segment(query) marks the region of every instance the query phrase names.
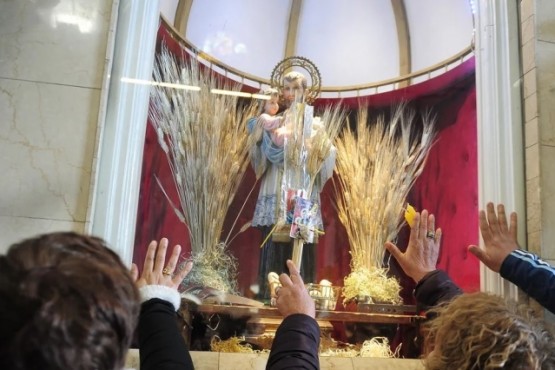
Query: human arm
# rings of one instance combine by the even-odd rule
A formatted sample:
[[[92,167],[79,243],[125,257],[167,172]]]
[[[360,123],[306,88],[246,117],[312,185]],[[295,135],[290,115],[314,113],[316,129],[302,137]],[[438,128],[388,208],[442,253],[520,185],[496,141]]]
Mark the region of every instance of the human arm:
[[[278,328],[276,332],[266,367],[266,369],[276,370],[287,369],[319,369],[319,364],[318,351],[320,336],[320,330],[318,324],[312,317],[302,314],[292,314],[285,318]]]
[[[314,300],[310,297],[298,270],[292,261],[288,259],[287,263],[290,273],[290,277],[285,274],[280,275],[281,288],[276,289],[276,305],[279,312],[285,317],[278,329],[275,336],[266,368],[271,370],[284,369],[319,369],[319,363],[318,352],[320,336],[320,330],[315,318],[315,307]]]
[[[537,256],[531,253],[517,249],[512,251],[504,260],[500,268],[500,275],[516,285],[545,308],[555,314],[555,268],[541,259]]]
[[[419,310],[435,306],[441,302],[449,300],[455,296],[462,293],[461,289],[453,282],[445,272],[436,268],[441,240],[442,232],[439,227],[434,233],[435,223],[435,218],[433,214],[429,214],[427,210],[423,210],[422,213],[416,213],[413,226],[410,233],[409,242],[405,252],[401,252],[397,246],[390,242],[386,242],[385,247],[395,258],[405,273],[417,283],[415,290],[415,296]]]
[[[486,206],[486,211],[480,211],[480,229],[484,243],[483,247],[470,245],[468,249],[473,254],[491,270],[499,273],[503,277],[516,285],[550,311],[555,313],[555,269],[536,255],[520,250],[517,241],[517,213],[511,212],[508,223],[504,204],[497,204],[497,213],[494,204],[490,202]]]
[[[445,271],[437,269],[426,274],[418,283],[415,288],[414,293],[417,305],[417,311],[420,312],[436,306],[440,303],[449,301],[453,298],[463,293],[461,289],[452,281]]]
[[[494,204],[490,202],[486,207],[486,211],[480,211],[480,229],[484,243],[483,247],[473,245],[469,246],[469,251],[494,272],[499,272],[502,277],[513,283],[547,309],[555,313],[555,269],[536,255],[520,250],[517,241],[517,213],[511,212],[508,223],[504,204],[497,204],[497,214]]]
[[[176,320],[177,316],[176,311],[179,307],[181,297],[176,289],[192,268],[192,264],[188,263],[183,269],[176,269],[181,248],[178,244],[174,247],[167,265],[164,267],[166,253],[168,242],[164,237],[159,244],[155,241],[151,242],[148,248],[142,273],[140,279],[136,264],[132,266],[132,274],[140,291],[142,302],[138,327],[141,370],[186,370],[194,368],[189,351],[178,329]]]

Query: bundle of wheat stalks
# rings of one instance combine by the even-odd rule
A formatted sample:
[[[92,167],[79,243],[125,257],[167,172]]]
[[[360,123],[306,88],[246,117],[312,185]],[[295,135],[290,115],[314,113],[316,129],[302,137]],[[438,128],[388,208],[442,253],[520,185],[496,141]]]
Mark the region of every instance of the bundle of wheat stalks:
[[[167,155],[179,198],[179,205],[172,205],[180,220],[186,224],[189,230],[194,266],[185,283],[198,284],[230,292],[236,292],[236,262],[220,239],[224,220],[248,164],[248,135],[244,121],[254,113],[254,105],[239,109],[237,97],[212,93],[213,89],[238,91],[239,87],[226,85],[214,75],[201,68],[196,60],[192,58],[185,62],[179,61],[163,47],[155,63],[154,74],[155,83],[152,89],[150,118],[157,132],[159,143]],[[165,87],[164,82],[201,88],[197,91],[186,88]]]
[[[346,113],[344,108],[339,105],[328,106],[324,108],[319,117],[314,117],[310,123],[311,126],[309,130],[306,126],[309,117],[306,116],[312,114],[312,110],[304,111],[313,108],[302,103],[298,103],[292,105],[288,113],[290,130],[285,146],[285,170],[291,173],[287,176],[292,179],[292,186],[305,189],[309,197],[311,195],[313,186],[318,174],[322,168],[324,162],[332,150],[333,144],[346,120]]]
[[[311,180],[309,188],[309,193],[311,192],[314,182],[326,159],[332,149],[332,145],[339,133],[341,128],[346,124],[346,113],[343,107],[339,105],[327,106],[322,113],[319,121],[313,123],[313,134],[310,143],[310,149],[308,152],[306,162],[306,171]]]
[[[338,216],[346,229],[350,245],[351,261],[351,274],[345,278],[344,291],[345,302],[362,297],[369,297],[375,302],[399,303],[399,285],[396,279],[387,276],[387,270],[383,268],[384,252],[384,243],[395,238],[404,222],[402,216],[408,192],[423,169],[426,157],[433,140],[433,120],[428,115],[422,116],[422,126],[416,129],[415,112],[400,104],[393,112],[390,122],[386,123],[384,117],[380,116],[376,122],[368,123],[368,109],[359,109],[355,133],[348,127],[337,140],[337,170],[339,177],[339,186],[335,187],[338,205]]]

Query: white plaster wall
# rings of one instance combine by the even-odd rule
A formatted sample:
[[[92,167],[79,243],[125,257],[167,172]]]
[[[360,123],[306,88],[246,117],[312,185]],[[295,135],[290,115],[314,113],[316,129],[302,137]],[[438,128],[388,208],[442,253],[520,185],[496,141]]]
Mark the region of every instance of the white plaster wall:
[[[159,0],[159,6],[161,15],[162,15],[168,20],[170,24],[174,24],[177,6],[178,6],[179,0]]]

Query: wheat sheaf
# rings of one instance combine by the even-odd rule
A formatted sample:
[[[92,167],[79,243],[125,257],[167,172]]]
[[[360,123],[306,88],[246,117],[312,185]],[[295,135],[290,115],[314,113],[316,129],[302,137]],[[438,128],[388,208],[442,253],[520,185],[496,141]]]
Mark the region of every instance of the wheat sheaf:
[[[167,156],[179,198],[179,204],[171,204],[175,212],[189,230],[192,251],[191,259],[195,265],[183,283],[207,286],[228,292],[236,292],[236,282],[237,264],[221,237],[224,221],[249,162],[248,152],[249,140],[245,120],[254,114],[254,104],[240,104],[237,96],[214,94],[214,90],[238,91],[240,86],[224,82],[219,76],[200,65],[195,58],[178,59],[163,45],[154,65],[154,82],[151,93],[150,119],[157,133],[159,143]]]
[[[338,215],[347,232],[350,247],[351,261],[351,272],[344,280],[344,296],[346,301],[367,297],[373,302],[400,303],[399,291],[401,287],[396,279],[387,275],[388,269],[383,267],[385,250],[384,243],[395,238],[404,222],[402,215],[408,193],[423,169],[427,155],[434,139],[433,120],[430,114],[425,114],[417,121],[416,113],[403,103],[394,108],[388,122],[382,115],[372,122],[368,122],[368,108],[359,108],[355,131],[348,126],[336,141],[337,151],[337,171],[339,180],[335,187]]]

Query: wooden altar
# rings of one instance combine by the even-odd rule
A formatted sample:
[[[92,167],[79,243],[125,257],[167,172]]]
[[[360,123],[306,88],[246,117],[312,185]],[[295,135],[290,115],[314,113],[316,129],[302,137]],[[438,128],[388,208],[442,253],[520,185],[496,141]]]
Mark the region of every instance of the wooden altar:
[[[214,335],[223,340],[233,336],[245,338],[245,342],[250,344],[256,349],[270,349],[272,343],[267,337],[272,337],[283,318],[275,307],[265,306],[256,307],[236,304],[204,304],[198,305],[184,300],[179,313],[184,320],[183,331],[184,338],[191,349],[205,351],[210,350],[209,343]],[[412,313],[396,313],[386,312],[382,305],[376,305],[377,309],[369,309],[373,312],[336,311],[316,310],[316,319],[321,329],[322,336],[332,338],[338,324],[343,325],[348,332],[360,331],[364,332],[352,336],[353,345],[375,336],[385,336],[376,334],[385,327],[391,328],[388,332],[395,332],[405,328],[402,340],[408,352],[412,346],[409,357],[417,357],[420,353],[417,339],[419,331],[419,326],[425,317]],[[398,306],[409,309],[415,306]]]

